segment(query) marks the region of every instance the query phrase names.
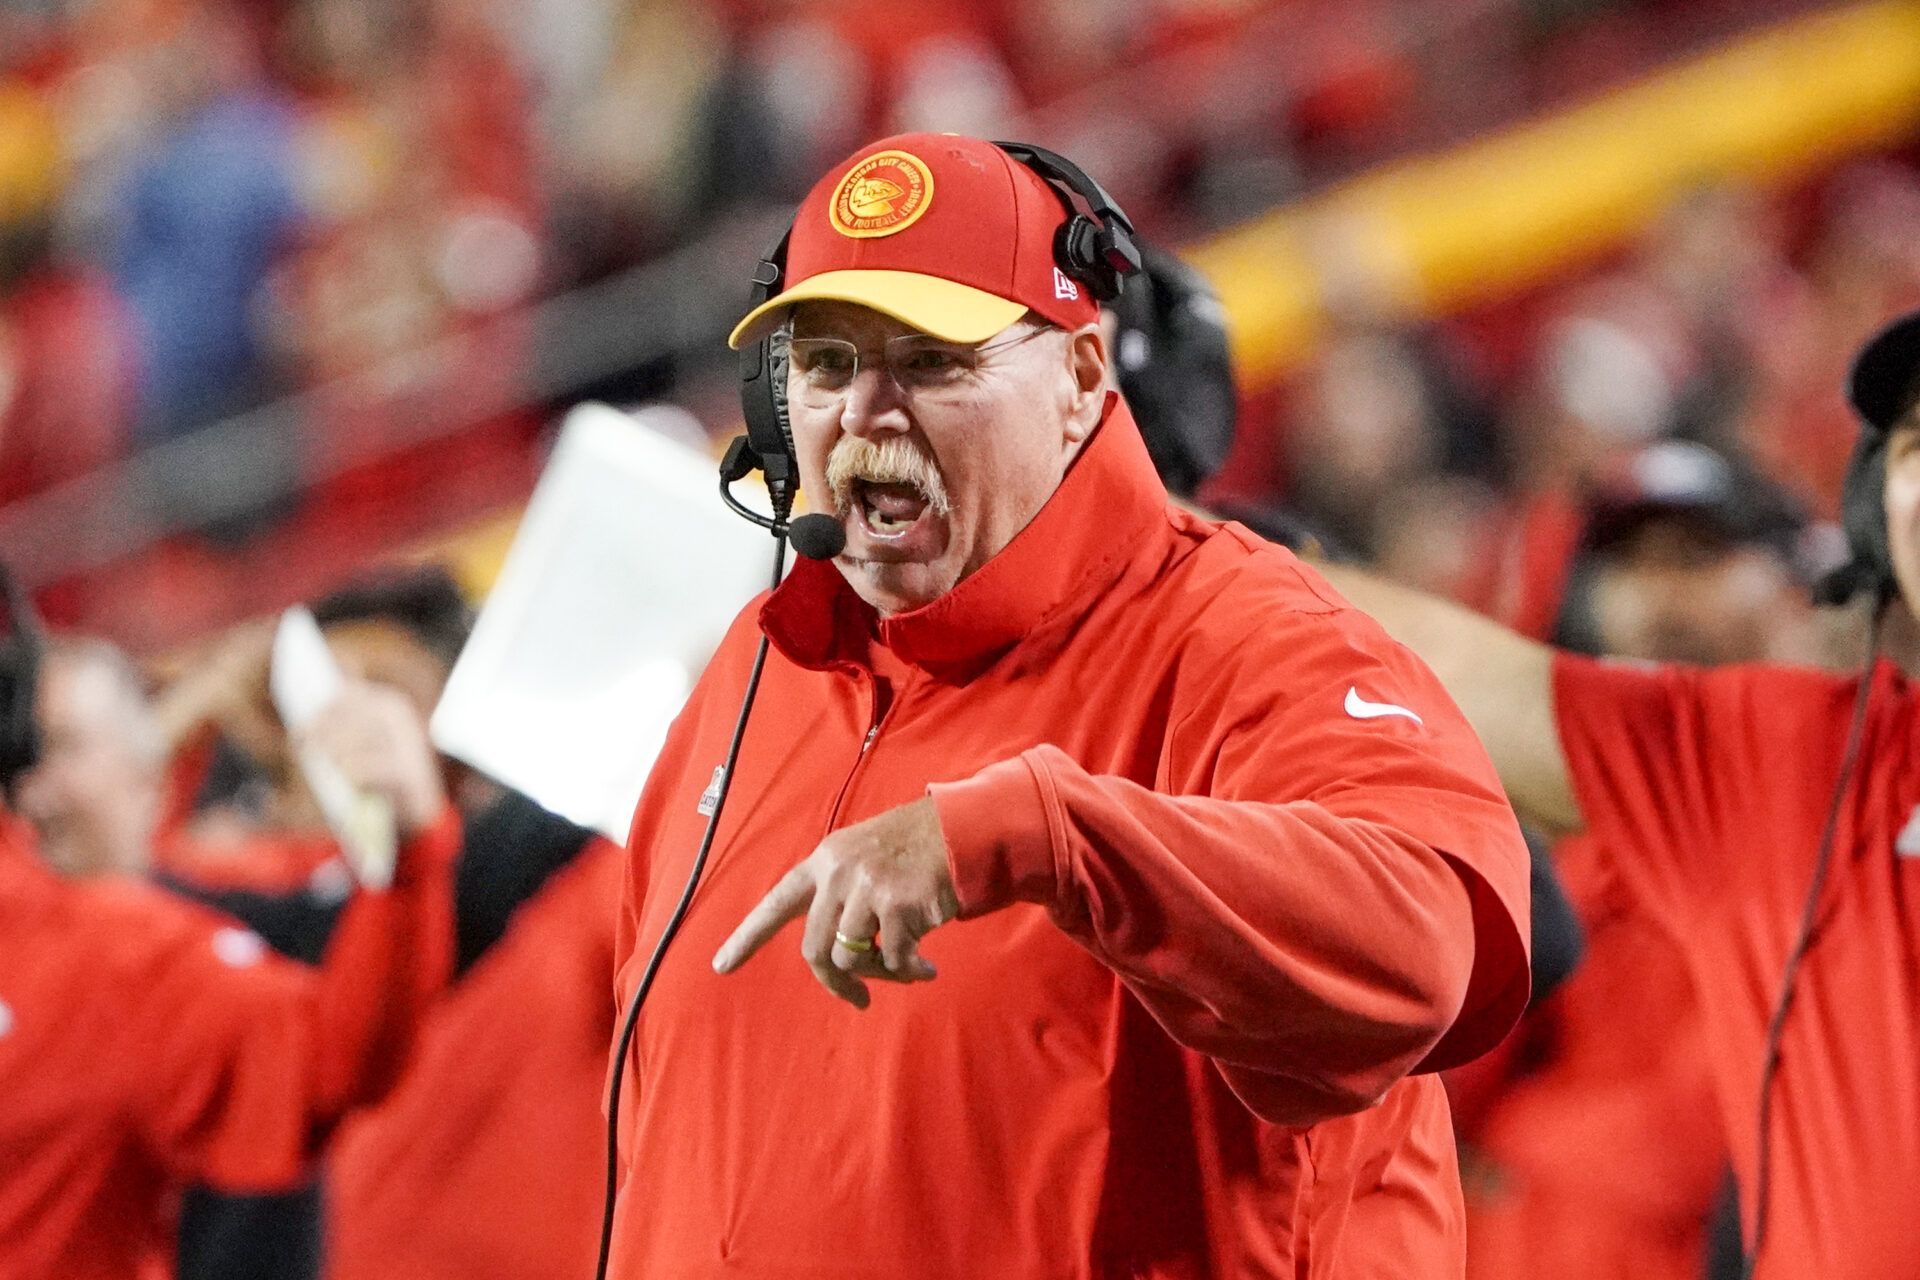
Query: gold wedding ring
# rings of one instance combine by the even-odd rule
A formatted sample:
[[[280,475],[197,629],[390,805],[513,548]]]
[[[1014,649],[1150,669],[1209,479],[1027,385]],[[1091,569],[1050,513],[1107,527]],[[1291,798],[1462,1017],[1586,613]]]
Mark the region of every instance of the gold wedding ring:
[[[849,952],[857,954],[871,953],[874,949],[874,941],[870,939],[863,939],[851,938],[842,932],[836,931],[835,936],[837,943]]]

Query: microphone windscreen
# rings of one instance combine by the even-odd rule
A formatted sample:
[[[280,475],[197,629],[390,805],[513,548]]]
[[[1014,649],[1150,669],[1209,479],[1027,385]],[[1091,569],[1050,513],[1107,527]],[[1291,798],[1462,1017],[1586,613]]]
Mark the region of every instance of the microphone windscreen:
[[[800,516],[791,522],[789,530],[790,541],[796,553],[819,561],[831,559],[843,550],[846,541],[843,526],[832,517],[818,513]]]

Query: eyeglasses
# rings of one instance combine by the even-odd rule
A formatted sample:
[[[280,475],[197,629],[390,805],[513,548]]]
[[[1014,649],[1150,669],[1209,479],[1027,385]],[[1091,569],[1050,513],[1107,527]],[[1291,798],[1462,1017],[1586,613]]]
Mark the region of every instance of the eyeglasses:
[[[963,389],[985,356],[1015,347],[1043,333],[1053,331],[1053,326],[1038,326],[1006,339],[983,345],[956,344],[923,334],[901,334],[887,340],[881,348],[882,367],[902,393],[922,398],[942,396]],[[845,395],[864,364],[861,349],[850,340],[824,337],[794,337],[789,340],[789,394],[819,408],[831,405]]]

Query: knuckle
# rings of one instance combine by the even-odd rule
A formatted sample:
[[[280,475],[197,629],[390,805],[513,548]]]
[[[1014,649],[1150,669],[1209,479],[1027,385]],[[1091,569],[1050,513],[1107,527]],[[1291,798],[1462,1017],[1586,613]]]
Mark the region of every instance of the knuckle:
[[[914,927],[917,913],[913,910],[910,903],[896,900],[880,913],[884,924],[884,933],[891,943],[898,945],[907,941],[918,932]]]

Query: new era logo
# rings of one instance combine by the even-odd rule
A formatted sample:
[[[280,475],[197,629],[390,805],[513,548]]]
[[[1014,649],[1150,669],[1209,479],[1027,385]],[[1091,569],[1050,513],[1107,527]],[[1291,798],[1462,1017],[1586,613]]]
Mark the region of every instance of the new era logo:
[[[1056,299],[1074,301],[1079,299],[1079,289],[1075,282],[1056,266],[1052,273]]]

